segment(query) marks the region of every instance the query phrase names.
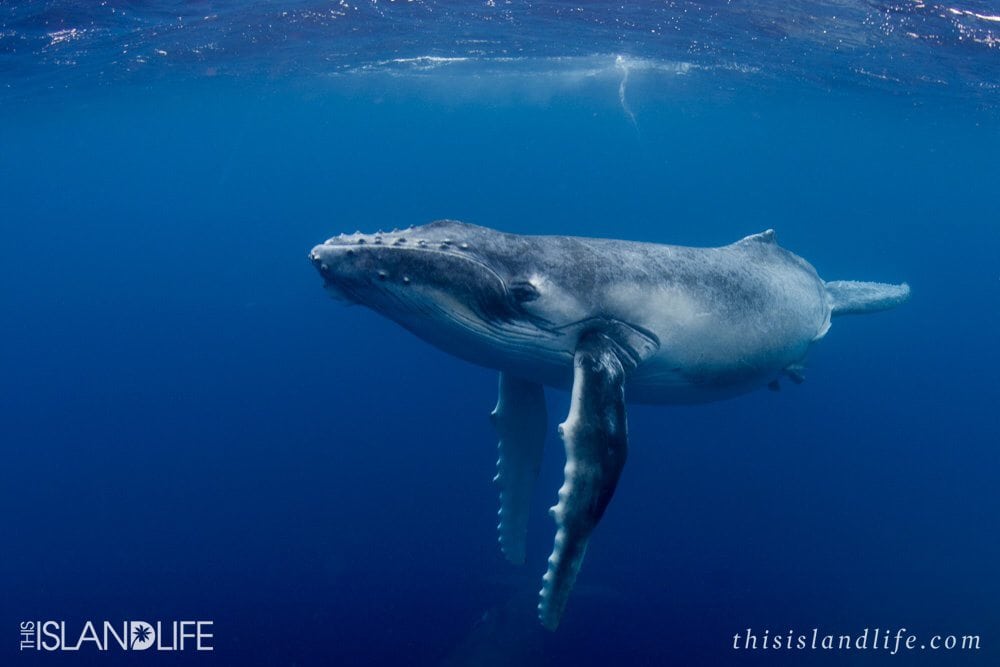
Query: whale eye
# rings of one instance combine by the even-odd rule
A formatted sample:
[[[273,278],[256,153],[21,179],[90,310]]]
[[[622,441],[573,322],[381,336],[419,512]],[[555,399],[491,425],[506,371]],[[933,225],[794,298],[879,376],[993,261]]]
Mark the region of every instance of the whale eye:
[[[540,293],[534,285],[527,281],[517,281],[509,284],[508,288],[512,296],[516,302],[521,303],[532,301],[540,298]]]

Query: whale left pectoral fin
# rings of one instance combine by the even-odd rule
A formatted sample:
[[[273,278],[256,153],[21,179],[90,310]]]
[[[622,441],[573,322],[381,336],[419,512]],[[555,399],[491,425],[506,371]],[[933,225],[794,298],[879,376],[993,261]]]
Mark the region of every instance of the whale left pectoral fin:
[[[805,380],[805,366],[799,363],[792,363],[784,369],[784,374],[796,384],[802,384]]]
[[[545,627],[553,631],[559,624],[585,554],[591,533],[603,515],[614,493],[627,453],[627,433],[624,388],[626,373],[636,366],[635,348],[624,346],[620,337],[608,332],[590,332],[581,337],[575,353],[572,395],[568,418],[558,427],[566,449],[564,483],[560,490],[558,503],[550,511],[557,524],[557,532],[540,596],[539,617]]]
[[[505,557],[514,564],[523,564],[525,560],[525,546],[531,495],[540,468],[547,425],[547,418],[543,386],[502,372],[499,378],[498,402],[491,416],[499,437],[497,472],[494,481],[500,486],[500,504],[498,528],[498,537],[501,550]]]

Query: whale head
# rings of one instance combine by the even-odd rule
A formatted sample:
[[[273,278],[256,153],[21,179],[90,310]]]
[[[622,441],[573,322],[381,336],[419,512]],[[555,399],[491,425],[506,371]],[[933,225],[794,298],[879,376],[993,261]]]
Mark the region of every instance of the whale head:
[[[441,349],[484,366],[498,367],[505,358],[538,355],[572,355],[571,343],[558,340],[566,337],[559,327],[584,316],[583,307],[553,297],[542,301],[556,308],[539,309],[542,283],[553,287],[554,283],[539,276],[538,248],[533,239],[447,219],[401,231],[343,234],[313,248],[309,257],[323,278],[328,291],[337,298],[365,306],[394,321]]]

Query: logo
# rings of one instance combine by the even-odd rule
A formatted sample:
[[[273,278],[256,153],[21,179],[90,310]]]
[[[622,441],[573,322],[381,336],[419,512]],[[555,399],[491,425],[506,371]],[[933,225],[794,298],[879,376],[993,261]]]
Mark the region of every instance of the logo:
[[[20,651],[65,651],[72,652],[84,650],[107,651],[212,651],[213,621],[201,620],[148,621],[86,621],[82,623],[73,623],[61,620],[20,621]]]
[[[140,622],[132,622],[128,624],[131,628],[132,638],[130,645],[130,650],[144,650],[149,648],[154,642],[156,635],[153,630],[151,625]]]

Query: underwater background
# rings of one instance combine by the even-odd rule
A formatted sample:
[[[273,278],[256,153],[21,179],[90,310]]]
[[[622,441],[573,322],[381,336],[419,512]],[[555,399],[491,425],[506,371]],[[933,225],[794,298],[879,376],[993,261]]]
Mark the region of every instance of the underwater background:
[[[0,664],[441,665],[574,665],[882,664],[895,659],[880,652],[733,651],[734,633],[859,633],[866,628],[981,636],[980,651],[908,651],[906,664],[996,664],[1000,658],[1000,491],[1000,352],[1000,12],[994,2],[500,2],[47,2],[0,2],[0,509]],[[495,435],[487,417],[496,399],[496,374],[449,357],[371,312],[330,301],[305,253],[335,233],[403,227],[450,217],[513,232],[599,236],[688,245],[723,245],[768,227],[826,278],[909,282],[913,299],[895,311],[837,321],[809,357],[806,382],[706,406],[629,407],[630,455],[617,494],[594,537],[561,628],[550,634],[535,621],[536,598],[554,532],[547,511],[561,482],[563,453],[554,427],[568,409],[568,394],[548,391],[551,432],[536,493],[525,567],[506,564],[496,545]],[[214,620],[213,653],[19,652],[17,623],[28,619],[119,620]]]

